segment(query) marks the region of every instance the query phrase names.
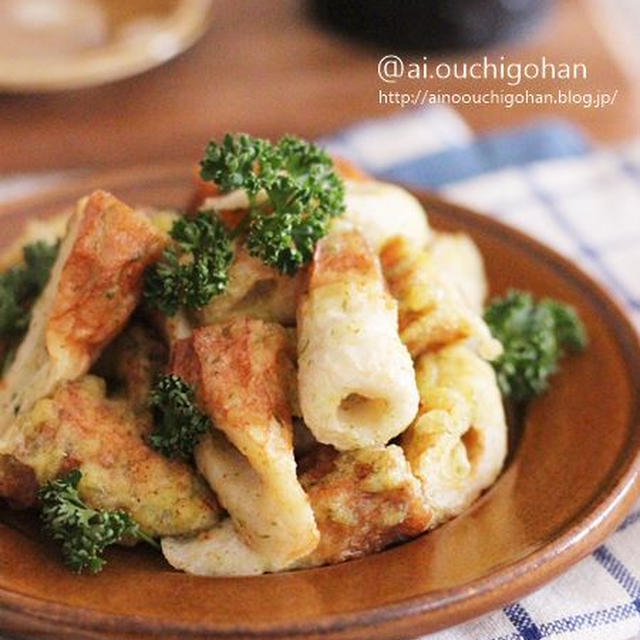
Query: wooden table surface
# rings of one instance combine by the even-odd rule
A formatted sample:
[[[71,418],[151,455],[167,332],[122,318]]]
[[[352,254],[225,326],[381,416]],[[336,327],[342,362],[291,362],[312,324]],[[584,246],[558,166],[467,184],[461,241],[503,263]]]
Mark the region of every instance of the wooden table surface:
[[[312,137],[366,117],[388,114],[400,108],[378,104],[378,89],[414,90],[422,85],[410,80],[387,86],[377,78],[377,61],[388,52],[345,39],[316,24],[303,0],[216,0],[216,15],[212,28],[194,48],[168,64],[140,76],[101,87],[49,95],[0,95],[0,172],[60,167],[109,166],[148,161],[198,157],[207,139],[228,130],[245,130],[256,134],[274,136],[286,131]],[[502,105],[460,107],[461,114],[479,131],[522,122],[537,116],[552,114],[573,119],[599,141],[620,140],[640,131],[637,88],[602,40],[602,25],[585,6],[585,0],[559,0],[555,9],[532,35],[519,42],[496,45],[490,52],[480,51],[442,59],[471,61],[487,53],[497,58],[504,54],[511,61],[529,62],[539,60],[542,55],[556,62],[584,62],[588,68],[588,80],[567,83],[551,80],[522,84],[520,90],[550,91],[560,87],[594,91],[619,91],[615,105],[603,110],[529,105],[507,109]],[[437,88],[459,92],[509,88],[497,81],[439,81]]]

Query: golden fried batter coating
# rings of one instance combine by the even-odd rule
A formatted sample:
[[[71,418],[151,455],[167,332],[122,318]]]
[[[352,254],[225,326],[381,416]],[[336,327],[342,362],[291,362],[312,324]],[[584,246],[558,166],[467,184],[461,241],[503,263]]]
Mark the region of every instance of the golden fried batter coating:
[[[47,322],[47,345],[52,353],[59,351],[90,361],[95,352],[111,340],[120,330],[139,300],[142,282],[142,273],[146,266],[158,256],[163,244],[162,238],[145,216],[133,210],[109,194],[98,190],[90,196],[84,205],[79,229],[73,248],[63,266],[54,301],[49,310]]]
[[[32,409],[18,417],[11,442],[3,447],[5,455],[32,469],[40,485],[74,468],[79,468],[83,475],[79,487],[80,495],[91,506],[101,509],[124,509],[151,535],[175,535],[195,532],[212,526],[218,521],[218,508],[213,495],[187,464],[169,460],[150,448],[143,439],[150,428],[150,416],[134,414],[125,400],[105,398],[105,382],[93,376],[85,376],[79,380],[60,385],[51,397],[38,401]],[[5,497],[15,497],[18,491]]]
[[[401,437],[401,444],[414,473],[422,483],[427,504],[435,515],[431,527],[459,514],[496,480],[502,468],[507,450],[507,427],[500,393],[493,368],[464,344],[453,344],[437,352],[424,354],[417,362],[416,374],[421,400],[419,416],[414,423]]]
[[[141,213],[136,212],[109,194],[97,190],[91,196],[80,201],[61,246],[48,283],[33,309],[29,329],[4,380],[0,398],[0,435],[4,433],[16,414],[30,410],[37,400],[50,394],[58,383],[77,378],[86,373],[103,348],[122,328],[139,300],[144,268],[159,255],[164,242],[162,236]]]
[[[501,345],[492,336],[482,317],[467,304],[455,283],[438,264],[429,251],[401,236],[396,236],[385,244],[380,256],[385,277],[390,290],[399,305],[399,320],[400,336],[415,359],[424,352],[434,350],[456,341],[469,339],[480,354],[488,360],[501,354]]]
[[[312,553],[295,565],[305,567],[337,563],[379,551],[392,544],[416,536],[427,528],[431,519],[431,512],[425,505],[419,482],[414,477],[400,447],[391,445],[385,447],[373,447],[347,452],[338,452],[329,447],[322,447],[301,462],[300,481],[309,497],[320,533],[320,543]]]

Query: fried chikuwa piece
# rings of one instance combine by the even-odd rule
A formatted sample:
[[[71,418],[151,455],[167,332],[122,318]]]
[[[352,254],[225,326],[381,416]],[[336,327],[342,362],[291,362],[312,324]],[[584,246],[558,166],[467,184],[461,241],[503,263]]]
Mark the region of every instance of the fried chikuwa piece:
[[[390,545],[418,535],[430,525],[431,513],[425,506],[420,484],[412,474],[399,446],[391,445],[386,447],[374,447],[348,452],[338,452],[330,447],[323,446],[303,460],[300,481],[307,492],[320,533],[320,542],[313,552],[285,567],[277,566],[243,542],[230,520],[223,521],[219,526],[190,538],[165,538],[162,542],[163,553],[172,566],[199,575],[254,575],[277,570],[309,567],[337,563],[379,551]]]
[[[221,321],[231,316],[243,316],[276,322],[286,325],[294,325],[296,314],[296,297],[305,273],[304,269],[293,276],[284,275],[255,257],[251,256],[244,245],[237,244],[232,262],[229,268],[227,288],[223,293],[215,297],[206,305],[195,313],[199,324],[210,324]]]
[[[433,353],[426,353],[417,360],[416,377],[421,398],[421,405],[418,418],[401,437],[401,445],[416,477],[421,481],[427,504],[434,514],[431,526],[435,526],[461,513],[486,489],[494,483],[502,468],[507,450],[507,427],[500,393],[493,368],[464,344],[453,344]]]
[[[413,475],[400,447],[390,444],[386,447],[373,447],[347,452],[338,452],[329,447],[322,447],[301,462],[300,482],[309,497],[320,533],[320,543],[310,555],[295,564],[298,568],[337,563],[377,552],[392,544],[414,537],[426,529],[431,521],[431,511],[425,506],[420,484]]]
[[[320,442],[345,450],[385,444],[404,430],[414,418],[418,405],[418,397],[410,355],[398,336],[397,305],[386,289],[378,260],[361,233],[350,225],[336,226],[318,242],[311,267],[308,289],[298,305],[298,376],[300,405],[305,423]]]
[[[420,246],[425,246],[433,235],[428,223],[427,214],[417,198],[399,186],[370,179],[346,179],[345,180],[345,209],[344,218],[357,226],[376,254],[390,238],[399,235],[412,239]]]
[[[225,322],[195,329],[191,337],[175,347],[171,370],[193,385],[200,405],[210,416],[216,428],[204,436],[194,452],[197,465],[230,515],[238,532],[247,545],[269,561],[273,567],[282,568],[313,550],[318,542],[318,534],[309,502],[297,479],[292,439],[292,420],[288,392],[293,364],[290,358],[290,344],[285,330],[278,325],[247,318],[232,318]]]
[[[83,471],[79,489],[81,497],[92,507],[100,509],[124,509],[145,530],[153,536],[193,533],[211,527],[217,522],[219,509],[213,496],[206,485],[187,464],[167,459],[146,445],[144,436],[151,427],[149,415],[135,414],[126,400],[105,398],[105,386],[101,378],[86,376],[79,380],[61,384],[49,398],[39,400],[30,411],[22,413],[17,419],[12,441],[3,447],[0,458],[0,489],[4,496],[25,506],[35,501],[37,487],[75,467]]]
[[[450,282],[456,286],[467,306],[476,314],[482,315],[488,292],[488,283],[483,258],[478,247],[470,236],[463,232],[449,233],[439,232],[434,235],[427,249],[431,259],[434,269]]]
[[[467,304],[455,281],[439,265],[439,261],[434,259],[431,253],[405,237],[396,236],[385,244],[380,256],[384,275],[392,295],[398,301],[400,336],[414,359],[425,352],[436,350],[455,341],[467,340],[484,359],[493,359],[501,353],[501,344],[492,337],[489,329],[480,315]]]
[[[49,281],[33,308],[30,326],[2,383],[0,394],[0,438],[4,435],[16,415],[31,409],[37,400],[50,394],[59,382],[75,379],[86,373],[103,348],[122,328],[139,300],[144,268],[160,253],[164,241],[145,216],[136,212],[109,194],[97,190],[89,197],[79,201],[51,272]]]

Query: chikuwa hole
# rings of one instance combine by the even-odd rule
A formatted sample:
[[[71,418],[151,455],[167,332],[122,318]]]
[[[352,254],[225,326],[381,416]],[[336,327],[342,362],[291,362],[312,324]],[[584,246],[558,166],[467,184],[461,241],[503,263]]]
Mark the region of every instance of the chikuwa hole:
[[[483,445],[481,432],[472,426],[464,434],[461,439],[466,451],[469,462],[473,466],[481,454]]]
[[[388,403],[385,399],[379,398],[372,398],[356,393],[349,393],[340,403],[338,413],[340,418],[343,422],[347,422],[356,427],[363,426],[367,426],[379,420],[381,416],[387,409]]]

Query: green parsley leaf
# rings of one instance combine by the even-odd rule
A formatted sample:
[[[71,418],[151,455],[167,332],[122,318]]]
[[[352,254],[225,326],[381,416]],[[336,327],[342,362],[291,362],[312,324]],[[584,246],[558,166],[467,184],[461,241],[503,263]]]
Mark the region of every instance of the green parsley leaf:
[[[530,293],[512,290],[505,297],[493,300],[485,311],[484,317],[493,334],[503,345],[503,354],[493,363],[502,394],[518,402],[525,401],[547,389],[550,376],[557,371],[559,361],[565,350],[578,351],[586,346],[586,331],[574,309],[567,305],[550,299],[543,299],[536,303]]]
[[[90,507],[82,500],[78,492],[78,486],[83,474],[79,469],[75,469],[67,474],[45,484],[38,492],[42,507],[41,516],[45,533],[60,544],[65,563],[75,571],[79,573],[85,570],[95,573],[101,570],[105,563],[103,556],[104,550],[109,546],[125,540],[141,539],[157,548],[158,544],[135,523],[125,511],[115,511],[97,510]]]
[[[195,401],[195,393],[191,386],[175,374],[168,374],[159,377],[151,393],[150,404],[154,410],[156,427],[148,438],[150,445],[167,457],[188,460],[192,458],[193,450],[200,438],[210,427],[210,421],[207,415],[198,408]]]
[[[332,160],[326,152],[311,143],[292,136],[285,136],[276,144],[244,134],[227,134],[220,145],[212,140],[207,147],[201,165],[201,178],[215,182],[223,193],[242,188],[249,198],[249,211],[246,223],[242,227],[247,229],[246,242],[249,253],[285,274],[294,275],[303,264],[311,261],[316,242],[327,233],[330,220],[344,211],[344,185],[334,170]]]
[[[146,270],[143,293],[144,299],[150,306],[158,309],[169,315],[174,315],[182,305],[195,310],[205,306],[214,296],[223,292],[227,283],[229,266],[233,258],[229,233],[217,213],[213,211],[200,211],[192,218],[181,217],[173,224],[170,234],[174,244],[165,249],[160,260]]]

